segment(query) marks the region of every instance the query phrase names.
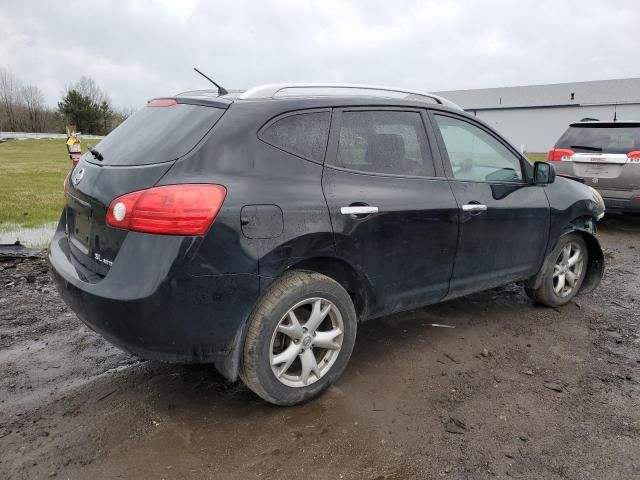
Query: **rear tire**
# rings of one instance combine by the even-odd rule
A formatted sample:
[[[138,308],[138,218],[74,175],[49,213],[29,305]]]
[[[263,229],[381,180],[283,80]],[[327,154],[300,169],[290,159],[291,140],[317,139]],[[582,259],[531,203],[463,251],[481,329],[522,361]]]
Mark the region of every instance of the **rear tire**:
[[[579,291],[585,276],[588,263],[588,247],[582,236],[574,232],[561,237],[558,244],[550,255],[551,262],[546,262],[545,270],[542,275],[542,279],[539,287],[535,289],[527,288],[525,290],[528,296],[537,302],[550,307],[558,307],[569,303]]]
[[[247,386],[266,401],[278,405],[293,405],[302,403],[318,396],[334,383],[344,369],[351,355],[355,341],[357,320],[353,303],[347,291],[336,281],[319,273],[303,271],[291,271],[276,280],[258,302],[250,318],[244,346],[240,377]]]

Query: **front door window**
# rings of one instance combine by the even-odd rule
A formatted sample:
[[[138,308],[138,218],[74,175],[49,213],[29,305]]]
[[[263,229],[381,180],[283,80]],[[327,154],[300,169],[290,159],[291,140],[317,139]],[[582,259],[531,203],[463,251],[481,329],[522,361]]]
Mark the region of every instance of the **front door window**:
[[[447,151],[453,172],[453,177],[458,180],[489,182],[522,182],[523,178],[521,165],[518,157],[494,137],[478,127],[468,122],[447,116],[435,115],[436,121]]]

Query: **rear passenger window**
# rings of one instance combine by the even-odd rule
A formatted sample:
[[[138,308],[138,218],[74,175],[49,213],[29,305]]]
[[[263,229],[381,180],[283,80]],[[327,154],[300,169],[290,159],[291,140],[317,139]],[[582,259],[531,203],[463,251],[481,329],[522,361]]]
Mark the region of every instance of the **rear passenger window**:
[[[274,122],[261,132],[260,136],[262,140],[280,149],[300,157],[317,162],[322,163],[323,161],[328,138],[330,121],[330,112],[314,112],[289,115]]]
[[[434,176],[435,172],[421,115],[417,112],[387,111],[345,111],[342,115],[336,166],[349,169],[373,173],[419,176]]]

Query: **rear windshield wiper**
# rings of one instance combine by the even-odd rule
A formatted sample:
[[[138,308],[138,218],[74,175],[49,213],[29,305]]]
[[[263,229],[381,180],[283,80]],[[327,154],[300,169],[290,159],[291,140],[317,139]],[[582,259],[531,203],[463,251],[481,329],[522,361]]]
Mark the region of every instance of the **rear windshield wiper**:
[[[98,151],[91,145],[88,145],[87,147],[89,152],[93,155],[93,157],[97,159],[99,161],[103,161],[103,155]]]
[[[597,152],[602,152],[602,148],[600,147],[587,146],[577,145],[570,145],[571,148],[586,150]]]

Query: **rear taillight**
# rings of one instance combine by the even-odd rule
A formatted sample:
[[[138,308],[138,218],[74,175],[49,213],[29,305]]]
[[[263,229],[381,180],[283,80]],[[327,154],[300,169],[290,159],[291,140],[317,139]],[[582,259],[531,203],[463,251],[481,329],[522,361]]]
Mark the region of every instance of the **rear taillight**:
[[[553,148],[548,152],[547,161],[569,161],[575,153],[573,150],[567,149]]]
[[[180,184],[155,187],[126,194],[115,199],[110,203],[106,217],[107,224],[113,227],[141,232],[172,235],[204,235],[207,231],[221,208],[226,195],[226,188],[220,185],[206,184]]]
[[[640,163],[640,151],[632,151],[627,154],[628,160],[631,163]]]

